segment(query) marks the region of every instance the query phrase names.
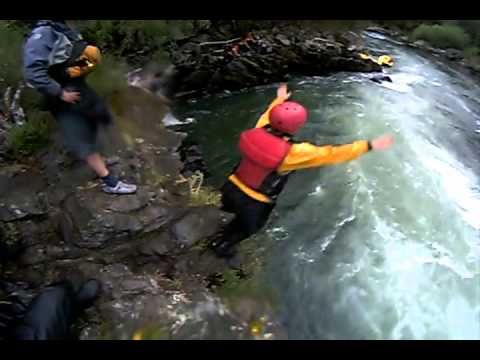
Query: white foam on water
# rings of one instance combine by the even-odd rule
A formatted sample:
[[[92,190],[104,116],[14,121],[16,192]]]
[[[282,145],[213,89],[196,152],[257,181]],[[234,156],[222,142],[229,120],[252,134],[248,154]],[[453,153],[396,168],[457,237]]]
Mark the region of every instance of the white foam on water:
[[[195,119],[190,117],[183,120],[180,120],[170,113],[169,114],[168,112],[162,120],[165,126],[170,126],[183,125],[191,123],[195,121]]]
[[[445,194],[451,201],[455,203],[461,215],[467,223],[471,225],[475,230],[480,230],[480,192],[474,174],[445,150],[426,143],[421,154],[432,154],[429,156],[420,156],[420,161],[435,174],[436,174],[442,183]]]

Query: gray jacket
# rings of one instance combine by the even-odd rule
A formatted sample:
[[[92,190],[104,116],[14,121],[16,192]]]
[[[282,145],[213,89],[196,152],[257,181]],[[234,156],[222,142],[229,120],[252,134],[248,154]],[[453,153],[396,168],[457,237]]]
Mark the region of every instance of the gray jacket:
[[[57,97],[61,96],[62,90],[62,86],[49,75],[49,69],[51,66],[65,62],[69,59],[72,51],[74,41],[82,39],[81,35],[69,28],[66,24],[60,23],[56,23],[47,20],[39,22],[26,43],[24,49],[23,69],[26,82],[43,94],[48,96]]]

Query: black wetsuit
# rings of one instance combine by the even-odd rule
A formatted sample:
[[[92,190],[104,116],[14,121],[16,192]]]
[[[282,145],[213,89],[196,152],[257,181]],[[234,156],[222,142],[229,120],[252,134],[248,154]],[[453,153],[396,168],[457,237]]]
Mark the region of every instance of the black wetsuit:
[[[17,306],[15,299],[11,300],[10,307],[2,309],[0,306],[0,318],[9,318],[8,328],[3,330],[4,337],[8,339],[19,340],[52,340],[73,339],[72,326],[85,309],[91,306],[98,295],[100,290],[100,283],[95,280],[89,280],[81,287],[79,291],[75,291],[73,284],[69,281],[54,284],[46,288],[37,296],[33,300],[21,316],[15,312],[15,306]]]
[[[226,181],[221,190],[222,194],[222,210],[230,213],[234,213],[235,217],[223,231],[222,239],[218,243],[215,248],[217,255],[228,257],[234,255],[233,247],[241,241],[258,232],[266,223],[275,205],[274,203],[266,203],[255,200],[246,194],[230,181]]]

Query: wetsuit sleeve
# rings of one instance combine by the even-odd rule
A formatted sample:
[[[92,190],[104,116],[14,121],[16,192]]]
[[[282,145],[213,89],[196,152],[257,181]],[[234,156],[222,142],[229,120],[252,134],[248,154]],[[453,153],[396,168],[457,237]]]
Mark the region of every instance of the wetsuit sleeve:
[[[46,28],[44,29],[33,33],[31,37],[27,41],[24,48],[23,69],[25,80],[37,90],[42,93],[49,96],[58,97],[61,95],[62,91],[60,84],[51,78],[48,73],[49,65],[49,57],[55,41],[54,33],[50,29]]]
[[[357,158],[371,149],[370,143],[367,141],[356,141],[355,143],[337,146],[327,145],[329,146],[318,146],[308,143],[293,144],[287,156],[279,168],[279,172],[286,172],[300,169],[316,167],[346,162]]]
[[[266,112],[261,116],[257,123],[255,127],[258,128],[263,127],[269,124],[269,116],[270,112],[274,106],[284,103],[285,101],[284,99],[277,97],[270,105]]]

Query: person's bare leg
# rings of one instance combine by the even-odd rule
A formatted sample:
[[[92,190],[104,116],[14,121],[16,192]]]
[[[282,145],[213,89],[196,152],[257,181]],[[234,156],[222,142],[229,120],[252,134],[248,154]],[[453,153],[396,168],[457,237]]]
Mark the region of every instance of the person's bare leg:
[[[84,158],[87,163],[97,174],[104,182],[103,191],[112,194],[131,194],[137,192],[137,185],[129,184],[119,180],[116,176],[111,175],[107,167],[103,158],[98,153],[94,153]]]
[[[85,160],[90,167],[96,172],[99,177],[103,178],[109,175],[109,171],[106,166],[104,159],[97,153],[95,153],[88,156],[87,156]]]

